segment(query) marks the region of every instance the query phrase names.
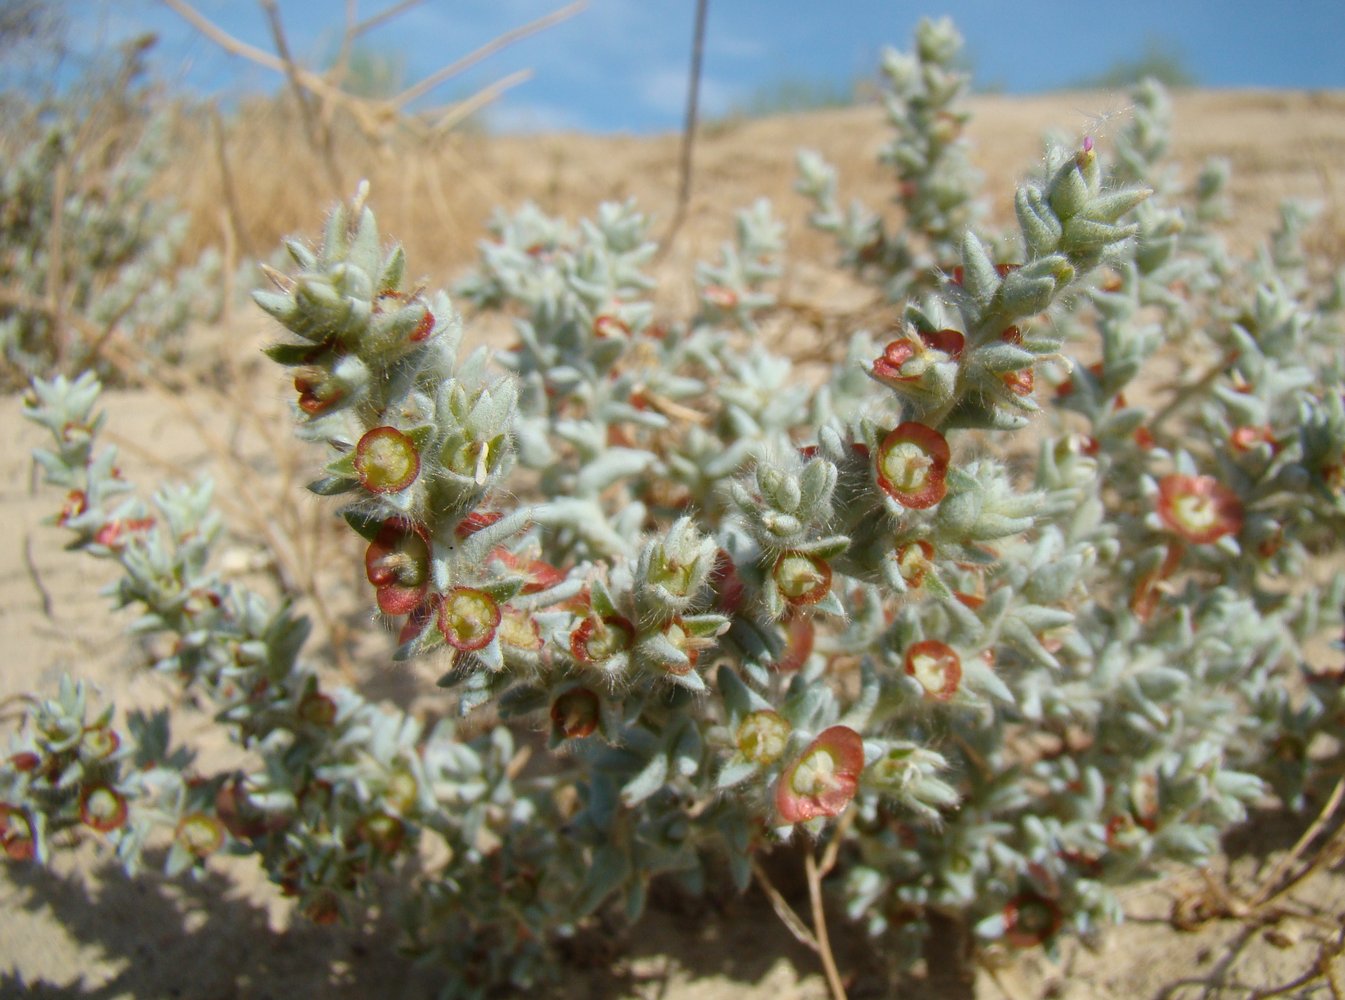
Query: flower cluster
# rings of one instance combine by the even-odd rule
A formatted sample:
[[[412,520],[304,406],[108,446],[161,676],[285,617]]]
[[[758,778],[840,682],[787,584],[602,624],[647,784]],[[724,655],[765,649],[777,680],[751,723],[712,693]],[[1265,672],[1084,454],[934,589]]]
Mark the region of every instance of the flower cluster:
[[[740,215],[736,241],[698,271],[691,315],[661,317],[651,303],[645,219],[630,205],[608,205],[576,228],[529,207],[498,220],[458,298],[512,319],[516,344],[461,356],[464,322],[448,295],[410,290],[402,251],[384,247],[364,193],[332,214],[320,247],[290,243],[294,269],[255,298],[288,332],[267,354],[291,371],[296,418],[326,464],[309,488],[334,502],[359,539],[370,607],[397,621],[397,656],[434,658],[457,711],[487,719],[488,734],[468,744],[333,686],[298,659],[304,624],[209,575],[209,489],[164,491],[151,507],[134,498],[95,439],[93,381],[37,383],[31,412],[58,444],[38,459],[67,499],[56,518],[90,554],[120,561],[119,600],[143,606],[145,628],[177,637],[165,663],[219,702],[221,719],[262,754],[265,767],[171,787],[119,766],[148,736],[86,721],[81,688],[31,718],[0,783],[0,838],[11,857],[44,856],[51,829],[81,827],[122,844],[159,814],[188,864],[227,844],[257,853],[276,883],[320,923],[358,912],[383,872],[438,837],[453,858],[432,875],[407,873],[410,945],[440,955],[464,995],[480,977],[527,983],[552,940],[611,904],[637,919],[660,872],[702,890],[725,865],[740,889],[774,846],[804,837],[848,846],[839,885],[851,916],[916,948],[932,915],[954,915],[983,944],[1042,946],[1120,918],[1115,888],[1173,861],[1202,864],[1253,802],[1305,803],[1341,752],[1327,737],[1345,710],[1338,673],[1308,666],[1307,643],[1337,629],[1345,577],[1312,587],[1303,573],[1345,530],[1345,386],[1337,305],[1297,253],[1297,214],[1253,266],[1231,270],[1216,240],[1217,169],[1192,192],[1162,173],[1163,101],[1149,86],[1114,167],[1090,139],[1055,151],[1015,195],[1016,230],[988,236],[972,232],[952,26],[922,24],[915,57],[888,58],[892,117],[905,130],[889,150],[909,224],[897,235],[838,219],[825,169],[805,158],[805,185],[852,263],[894,297],[922,288],[889,330],[854,332],[845,366],[823,385],[808,384],[758,336],[785,246],[763,203]],[[1133,384],[1156,355],[1179,357],[1190,377],[1148,403]],[[1015,448],[1013,433],[1032,422],[1036,446]],[[542,765],[514,750],[531,739]]]

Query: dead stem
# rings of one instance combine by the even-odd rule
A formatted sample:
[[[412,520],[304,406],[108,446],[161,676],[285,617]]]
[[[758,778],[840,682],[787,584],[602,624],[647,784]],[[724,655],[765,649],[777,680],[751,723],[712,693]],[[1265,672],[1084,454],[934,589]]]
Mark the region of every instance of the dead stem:
[[[751,858],[751,865],[754,876],[760,887],[766,895],[774,911],[789,932],[804,946],[815,952],[820,952],[819,943],[805,923],[801,920],[781,894],[774,886],[755,858]]]
[[[817,940],[819,954],[833,1000],[846,1000],[846,992],[840,976],[830,944],[821,885],[822,874],[814,855],[810,850],[805,856],[805,868],[808,884],[814,930]]]
[[[1311,843],[1327,825],[1345,797],[1345,778],[1341,778],[1336,785],[1327,802],[1316,818],[1283,859],[1278,863],[1270,876],[1262,882],[1262,887],[1252,898],[1250,906],[1257,907],[1267,904],[1282,896],[1318,867],[1327,853],[1326,844],[1317,854],[1316,858],[1294,877],[1286,879],[1290,870]]]
[[[39,595],[44,616],[49,620],[53,620],[53,602],[50,594],[44,585],[42,580],[32,552],[32,534],[27,533],[24,540],[24,553],[25,565],[30,579]]]

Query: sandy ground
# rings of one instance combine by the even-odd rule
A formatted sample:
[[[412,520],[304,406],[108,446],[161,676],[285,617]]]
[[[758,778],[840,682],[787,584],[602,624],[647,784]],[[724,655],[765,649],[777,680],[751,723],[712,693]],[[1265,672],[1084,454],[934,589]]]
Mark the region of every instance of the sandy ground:
[[[0,996],[107,997],[431,996],[432,977],[407,970],[388,927],[331,930],[308,927],[243,858],[219,862],[200,883],[171,882],[151,875],[131,882],[106,866],[89,844],[62,856],[51,872],[7,864],[0,875]],[[311,468],[296,443],[273,432],[284,411],[285,387],[256,352],[269,336],[264,320],[242,307],[187,348],[191,371],[211,373],[211,384],[177,396],[155,387],[109,394],[105,401],[128,476],[143,483],[208,472],[225,485],[221,502],[232,532],[224,558],[259,587],[282,575],[323,598],[302,608],[319,620],[317,650],[348,683],[417,711],[433,706],[432,675],[387,665],[391,641],[365,626],[356,547],[298,487]],[[1214,921],[1191,933],[1173,929],[1172,901],[1202,892],[1201,880],[1190,873],[1127,893],[1128,921],[1093,951],[1068,943],[1058,956],[1004,955],[971,984],[884,981],[853,936],[835,927],[842,969],[855,972],[851,996],[989,1000],[1244,997],[1291,981],[1313,967],[1325,929],[1306,920]],[[98,594],[108,569],[62,549],[60,531],[40,524],[60,499],[38,485],[27,454],[42,434],[19,418],[17,398],[0,399],[0,436],[13,445],[0,455],[0,516],[9,527],[0,546],[0,633],[8,654],[0,682],[0,698],[51,689],[64,671],[94,681],[121,709],[172,707],[177,740],[223,754],[204,714],[180,699],[175,685],[143,670],[144,657]],[[559,136],[463,139],[424,168],[442,193],[436,199],[376,178],[374,199],[385,229],[405,241],[414,267],[442,284],[468,260],[490,203],[515,206],[526,197],[573,217],[605,198],[636,197],[663,224],[672,215],[677,140]],[[644,923],[577,952],[565,970],[565,997],[810,1000],[828,995],[816,962],[755,893],[714,906],[659,898]],[[1234,168],[1233,197],[1241,211],[1229,241],[1246,251],[1274,221],[1276,205],[1285,195],[1315,199],[1326,212],[1319,252],[1338,253],[1345,244],[1339,163],[1345,158],[1345,94],[1193,92],[1176,98],[1176,159],[1188,179],[1208,155],[1228,156]],[[816,147],[841,169],[842,194],[884,206],[888,181],[873,157],[887,138],[877,109],[858,108],[715,126],[698,146],[696,187],[685,228],[661,268],[666,305],[685,300],[690,260],[710,257],[728,233],[729,212],[762,193],[774,198],[788,224],[794,256],[827,262],[826,243],[805,231],[803,201],[791,193],[795,149]],[[978,97],[970,135],[1000,216],[1008,213],[1010,184],[1033,168],[1045,127],[1104,135],[1125,103],[1111,95],[1083,94],[1024,99]],[[1305,824],[1267,815],[1230,838],[1225,866],[1244,888],[1295,840]],[[275,239],[267,225],[314,229],[321,205],[306,191],[291,198],[299,222],[278,213],[248,221],[253,240]],[[791,273],[795,293],[831,306],[846,295],[819,264],[799,264]],[[1345,913],[1345,875],[1317,874],[1297,894],[1327,913]],[[266,529],[280,548],[274,563],[256,541]],[[17,705],[0,701],[1,725],[10,725]],[[1329,996],[1320,984],[1285,996]],[[1345,959],[1335,958],[1337,982],[1345,981]]]

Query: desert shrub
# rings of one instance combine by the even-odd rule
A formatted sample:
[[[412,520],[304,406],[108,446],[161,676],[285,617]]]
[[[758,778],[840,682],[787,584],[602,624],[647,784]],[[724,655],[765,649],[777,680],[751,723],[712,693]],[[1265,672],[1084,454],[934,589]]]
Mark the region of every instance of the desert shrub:
[[[151,113],[154,102],[142,78],[139,49],[132,49],[114,70],[95,65],[88,78],[37,101],[14,97],[3,104],[3,171],[0,175],[0,341],[5,381],[22,385],[32,376],[90,371],[115,382],[143,367],[145,356],[172,361],[188,324],[217,314],[223,298],[219,256],[209,251],[190,266],[180,266],[180,250],[188,223],[167,198],[152,196],[151,187],[167,157],[170,123],[167,112]]]
[[[802,157],[800,182],[845,264],[905,305],[892,329],[854,332],[826,380],[809,384],[759,334],[787,248],[767,203],[740,213],[736,241],[697,269],[695,314],[663,318],[650,305],[648,221],[631,205],[607,205],[576,226],[529,208],[499,217],[456,301],[510,317],[517,340],[508,350],[461,352],[464,319],[451,299],[407,281],[402,251],[385,246],[364,192],[331,214],[320,247],[291,242],[292,270],[255,298],[286,332],[268,353],[293,379],[300,430],[327,462],[313,483],[359,535],[372,604],[397,630],[396,656],[441,662],[446,698],[487,724],[470,740],[361,697],[300,656],[307,624],[211,570],[211,485],[171,486],[142,501],[99,441],[94,377],[35,381],[27,413],[53,433],[38,462],[67,497],[56,519],[88,554],[119,563],[115,602],[140,609],[135,631],[164,639],[157,665],[208,701],[254,765],[188,781],[162,718],[115,718],[74,680],[30,713],[0,774],[0,836],[10,857],[44,859],[73,832],[99,837],[134,871],[149,845],[168,844],[168,871],[196,870],[222,849],[250,853],[315,922],[353,919],[390,893],[400,899],[409,950],[441,966],[451,996],[530,985],[552,967],[554,944],[609,908],[637,920],[657,875],[704,893],[723,875],[744,890],[780,844],[800,844],[813,895],[828,868],[846,914],[904,962],[953,926],[983,948],[1051,947],[1065,935],[1094,936],[1121,916],[1115,888],[1178,864],[1203,865],[1252,806],[1304,810],[1340,768],[1345,686],[1306,649],[1338,631],[1345,577],[1327,571],[1345,516],[1340,289],[1301,252],[1302,213],[1294,208],[1255,260],[1231,260],[1218,239],[1223,168],[1213,165],[1188,189],[1162,166],[1167,107],[1156,85],[1137,90],[1135,118],[1107,155],[1090,140],[1054,149],[1015,195],[1016,233],[979,233],[961,135],[956,33],[946,21],[922,24],[914,55],[889,57],[898,216],[835,209],[839,179],[816,155]],[[1176,373],[1168,384],[1140,375],[1164,362]]]

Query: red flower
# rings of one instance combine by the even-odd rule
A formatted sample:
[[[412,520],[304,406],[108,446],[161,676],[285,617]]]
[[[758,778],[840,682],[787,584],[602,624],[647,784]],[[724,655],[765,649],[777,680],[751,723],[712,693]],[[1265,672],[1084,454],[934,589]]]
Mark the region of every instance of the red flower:
[[[1031,892],[1021,894],[1008,902],[1003,911],[1005,931],[1004,936],[1006,943],[1019,948],[1028,948],[1047,942],[1057,934],[1062,924],[1062,917],[1060,909],[1056,902]]]
[[[876,461],[877,484],[904,507],[915,509],[925,509],[938,503],[946,494],[946,480],[950,450],[945,438],[937,431],[919,422],[907,421],[890,431],[879,446]]]
[[[926,575],[931,566],[935,551],[934,546],[927,540],[920,539],[901,545],[894,551],[898,570],[905,584],[912,589],[917,589],[921,586]]]
[[[721,548],[717,552],[715,565],[710,575],[709,580],[717,608],[726,614],[732,615],[738,611],[744,598],[745,588],[734,561],[727,551]]]
[[[919,379],[919,374],[908,374],[903,372],[904,365],[913,358],[926,354],[930,350],[941,352],[952,358],[960,357],[965,344],[965,338],[961,332],[951,329],[943,329],[936,331],[920,331],[918,340],[909,335],[891,342],[885,347],[883,355],[876,359],[872,366],[874,376],[886,382],[913,382]]]
[[[73,490],[68,493],[57,518],[57,524],[63,526],[67,524],[69,520],[86,512],[88,508],[87,495],[82,490]]]
[[[32,859],[36,853],[32,827],[28,817],[21,808],[5,803],[0,803],[0,847],[11,860],[19,861]]]
[[[79,814],[82,822],[93,829],[105,833],[120,828],[126,822],[128,811],[127,801],[124,795],[107,785],[100,784],[87,787],[80,796]]]
[[[425,307],[423,315],[407,338],[412,343],[420,343],[426,340],[433,330],[436,322],[433,313]],[[413,296],[402,292],[390,290],[379,293],[374,302],[375,313],[385,311],[383,305],[386,299],[394,303],[393,308],[400,308],[404,305],[413,301]]]
[[[785,823],[803,822],[821,816],[837,816],[854,797],[864,765],[864,752],[862,740],[858,733],[846,726],[833,726],[822,732],[809,746],[781,775],[776,787],[775,807]]]
[[[937,640],[924,640],[914,643],[907,651],[905,657],[905,672],[916,679],[925,690],[927,695],[934,700],[947,701],[955,695],[960,685],[962,669],[959,655],[949,645]]]
[[[419,453],[412,439],[398,429],[388,426],[381,426],[367,431],[360,439],[356,446],[353,460],[356,473],[362,486],[371,493],[380,494],[401,492],[417,478],[420,467]]]
[[[588,688],[579,687],[570,690],[560,695],[551,706],[550,713],[554,734],[562,738],[579,739],[589,736],[597,729],[600,719],[600,698]]]
[[[481,649],[488,645],[494,637],[502,616],[499,605],[488,593],[472,588],[458,587],[443,596],[439,606],[438,627],[448,644],[459,650],[472,651]]]
[[[527,559],[516,554],[501,546],[492,550],[490,558],[501,562],[511,570],[521,573],[525,578],[521,593],[527,595],[549,589],[565,581],[566,577],[565,572],[542,560]]]
[[[177,842],[189,853],[199,859],[204,858],[222,847],[225,839],[225,830],[220,820],[201,812],[195,812],[186,816],[179,822],[176,832]]]
[[[153,528],[155,523],[153,517],[140,518],[109,521],[100,527],[94,537],[95,543],[103,545],[111,549],[120,549],[125,545],[128,537],[146,532]]]
[[[832,570],[824,559],[793,551],[781,555],[773,565],[772,578],[786,603],[797,607],[817,604],[831,591]]]
[[[398,615],[411,613],[424,599],[428,589],[430,573],[430,550],[428,541],[422,529],[402,519],[390,519],[384,523],[366,551],[365,562],[367,579],[376,587],[378,608],[385,614]]]
[[[617,316],[610,314],[600,314],[593,320],[593,335],[598,339],[607,339],[613,337],[620,337],[627,338],[630,334],[630,326]]]
[[[633,642],[636,634],[634,626],[624,617],[611,615],[600,617],[590,615],[579,623],[572,631],[570,637],[570,649],[576,659],[583,663],[600,664],[616,654],[629,649]]]
[[[295,375],[294,386],[299,393],[298,407],[306,414],[311,417],[319,416],[344,399],[345,391],[335,380],[326,379],[321,372],[316,370],[310,373]]]
[[[1272,430],[1268,425],[1256,426],[1244,426],[1236,427],[1230,434],[1230,444],[1234,451],[1241,453],[1249,452],[1259,443],[1265,443],[1271,446],[1272,453],[1278,452],[1279,446]]]
[[[1157,504],[1157,512],[1164,525],[1185,540],[1194,544],[1211,543],[1227,535],[1237,534],[1243,526],[1243,509],[1240,500],[1234,493],[1211,476],[1194,476],[1171,474],[1160,480]]]
[[[806,663],[813,650],[815,638],[815,627],[810,615],[795,612],[788,620],[786,645],[780,659],[773,665],[775,669],[783,673],[790,673],[801,669]]]
[[[731,289],[717,285],[709,285],[704,288],[701,293],[703,300],[708,304],[722,311],[732,311],[738,304],[738,295]]]

